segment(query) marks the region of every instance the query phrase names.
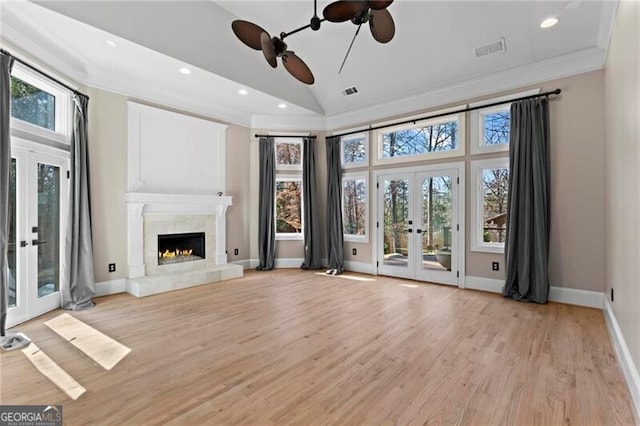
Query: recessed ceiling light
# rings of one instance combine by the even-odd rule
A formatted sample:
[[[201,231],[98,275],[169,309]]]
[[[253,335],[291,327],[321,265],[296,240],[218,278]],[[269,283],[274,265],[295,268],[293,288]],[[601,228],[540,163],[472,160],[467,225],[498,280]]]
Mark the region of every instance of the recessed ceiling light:
[[[106,40],[105,43],[109,46],[113,48],[114,48],[118,47],[117,43],[111,40]]]
[[[287,104],[283,103],[279,103],[278,106],[278,108],[284,109],[287,108]]]
[[[542,21],[540,25],[541,28],[549,28],[557,24],[558,23],[558,19],[555,17],[551,17]]]
[[[187,75],[191,74],[191,70],[189,68],[183,67],[179,69],[179,72],[185,75]]]
[[[249,92],[245,89],[242,89],[238,90],[238,93],[241,95],[247,95],[248,93]]]

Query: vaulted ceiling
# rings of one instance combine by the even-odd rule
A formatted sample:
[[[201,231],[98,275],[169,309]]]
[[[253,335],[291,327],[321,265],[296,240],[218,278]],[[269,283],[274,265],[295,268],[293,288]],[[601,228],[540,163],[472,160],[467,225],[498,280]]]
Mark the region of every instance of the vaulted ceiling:
[[[308,29],[286,38],[288,44],[312,69],[316,82],[311,87],[297,81],[281,66],[273,70],[259,52],[242,45],[230,29],[234,19],[253,21],[275,36],[307,24],[313,14],[313,1],[82,1],[31,2],[19,1],[0,3],[0,35],[7,48],[14,46],[84,84],[99,87],[256,127],[291,128],[334,128],[408,112],[599,68],[604,64],[616,3],[611,1],[421,1],[396,0],[388,9],[395,21],[396,35],[388,44],[377,43],[366,28],[361,29],[342,73],[337,73],[357,27],[351,23],[324,22],[318,32]],[[475,48],[504,38],[506,51],[477,59]],[[541,20],[553,16],[560,21],[549,29],[540,29]],[[353,96],[343,96],[342,89],[356,85],[359,92]],[[187,77],[176,72],[185,65],[193,70]],[[329,2],[319,1],[318,14]],[[108,39],[117,43],[116,49],[105,44]],[[250,92],[243,96],[237,93],[241,87]],[[287,109],[276,108],[283,101]]]

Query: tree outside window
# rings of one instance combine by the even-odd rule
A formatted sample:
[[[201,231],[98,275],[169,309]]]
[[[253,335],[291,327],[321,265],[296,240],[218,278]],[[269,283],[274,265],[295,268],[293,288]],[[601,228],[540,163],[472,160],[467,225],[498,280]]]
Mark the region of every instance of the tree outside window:
[[[276,234],[301,234],[303,229],[302,224],[302,180],[281,178],[276,180],[276,198],[275,202],[276,216]]]
[[[458,121],[451,121],[442,123],[420,127],[405,129],[383,134],[382,142],[383,158],[389,158],[418,155],[446,151],[455,151],[458,147]]]
[[[504,243],[506,235],[506,222],[509,174],[508,168],[492,168],[482,170],[483,217],[483,243]]]
[[[343,232],[346,239],[361,239],[366,236],[367,214],[367,183],[365,177],[344,177],[342,190],[343,194],[342,206],[343,210]]]

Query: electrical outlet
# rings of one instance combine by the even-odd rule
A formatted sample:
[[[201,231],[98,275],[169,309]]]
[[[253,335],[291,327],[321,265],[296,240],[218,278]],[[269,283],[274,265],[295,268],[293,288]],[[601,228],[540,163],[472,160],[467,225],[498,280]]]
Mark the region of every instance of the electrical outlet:
[[[111,274],[111,272],[115,272],[116,270],[116,263],[110,263],[108,266],[108,270]]]
[[[352,253],[354,256],[357,255],[357,250],[358,249],[354,248],[352,249]]]
[[[499,262],[492,262],[492,270],[495,271],[499,271],[500,267],[499,269]]]
[[[234,250],[234,255],[237,255],[235,256],[239,255],[239,249],[237,248],[235,249]]]

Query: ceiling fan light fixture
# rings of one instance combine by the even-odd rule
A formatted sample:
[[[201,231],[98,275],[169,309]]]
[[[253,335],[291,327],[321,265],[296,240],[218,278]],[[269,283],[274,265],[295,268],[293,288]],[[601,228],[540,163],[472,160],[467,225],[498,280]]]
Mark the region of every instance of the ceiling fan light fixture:
[[[272,37],[261,27],[245,20],[233,20],[232,29],[237,38],[243,43],[254,50],[262,50],[265,59],[273,69],[277,67],[277,58],[280,57],[286,70],[299,81],[309,85],[314,84],[315,79],[309,67],[292,51],[288,50],[284,39],[303,30],[310,28],[315,31],[319,30],[322,22],[326,20],[334,22],[345,22],[350,20],[358,27],[355,35],[348,50],[340,70],[344,64],[362,24],[368,22],[374,39],[381,43],[388,43],[395,35],[395,25],[387,7],[392,4],[394,0],[337,0],[327,6],[323,11],[323,20],[317,16],[317,0],[314,0],[314,13],[309,24],[288,32],[281,32],[279,36]]]

